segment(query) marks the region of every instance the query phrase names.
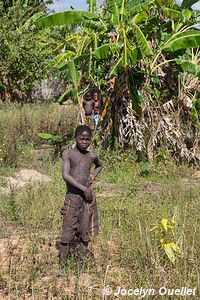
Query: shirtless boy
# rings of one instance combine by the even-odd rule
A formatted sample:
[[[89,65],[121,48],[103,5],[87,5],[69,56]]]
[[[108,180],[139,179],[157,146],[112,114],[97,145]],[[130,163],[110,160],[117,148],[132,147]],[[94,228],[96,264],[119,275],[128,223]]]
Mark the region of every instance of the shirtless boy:
[[[99,230],[98,223],[98,217],[96,201],[92,186],[93,181],[102,169],[102,164],[96,154],[87,150],[91,143],[92,133],[91,129],[86,125],[79,125],[75,131],[76,146],[72,149],[68,149],[63,152],[62,174],[67,186],[67,191],[63,208],[61,209],[61,213],[63,216],[63,223],[60,250],[60,254],[59,256],[61,268],[65,265],[68,257],[70,243],[76,240],[81,243],[82,255],[86,254],[89,240],[90,242],[90,236],[97,235]],[[90,169],[94,163],[94,171],[92,175],[90,173]]]
[[[98,125],[100,120],[101,110],[101,100],[99,98],[98,92],[96,91],[93,92],[94,109],[94,113],[93,117],[95,129],[96,129]]]
[[[84,96],[83,101],[83,106],[85,113],[85,122],[88,126],[92,128],[93,126],[93,122],[94,106],[94,101],[91,97],[91,92],[88,91]]]

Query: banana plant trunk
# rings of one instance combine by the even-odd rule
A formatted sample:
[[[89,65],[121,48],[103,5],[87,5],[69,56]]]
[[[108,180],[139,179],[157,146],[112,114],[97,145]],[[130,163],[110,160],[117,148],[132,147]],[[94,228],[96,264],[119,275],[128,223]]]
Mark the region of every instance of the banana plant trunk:
[[[119,131],[121,114],[123,114],[122,108],[123,102],[129,103],[130,100],[129,97],[128,82],[127,69],[123,69],[120,73],[117,79],[115,77],[114,88],[111,94],[111,100],[112,104],[111,113],[112,122],[113,126],[112,131],[112,136],[113,144],[115,144],[115,142],[119,141],[120,135],[120,129]]]

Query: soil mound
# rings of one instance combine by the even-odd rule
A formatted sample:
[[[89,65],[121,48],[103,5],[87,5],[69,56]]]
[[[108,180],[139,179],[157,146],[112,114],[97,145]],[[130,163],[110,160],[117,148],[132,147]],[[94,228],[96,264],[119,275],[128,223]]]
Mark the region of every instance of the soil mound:
[[[14,176],[5,177],[2,179],[5,179],[7,183],[6,186],[1,188],[2,192],[7,194],[11,192],[14,189],[22,188],[26,186],[28,184],[42,183],[42,184],[50,182],[52,180],[49,176],[42,174],[39,172],[35,170],[31,169],[24,169],[14,174]]]

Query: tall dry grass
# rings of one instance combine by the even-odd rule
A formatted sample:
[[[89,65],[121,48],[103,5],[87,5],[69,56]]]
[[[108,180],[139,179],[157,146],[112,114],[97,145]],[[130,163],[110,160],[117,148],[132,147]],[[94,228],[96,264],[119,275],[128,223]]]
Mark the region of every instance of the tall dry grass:
[[[31,155],[31,148],[42,143],[36,134],[38,132],[43,132],[61,135],[73,132],[77,122],[77,111],[75,106],[61,106],[57,104],[27,104],[22,106],[18,104],[5,104],[0,107],[0,165],[9,166],[15,166],[19,165],[26,159],[28,155]]]

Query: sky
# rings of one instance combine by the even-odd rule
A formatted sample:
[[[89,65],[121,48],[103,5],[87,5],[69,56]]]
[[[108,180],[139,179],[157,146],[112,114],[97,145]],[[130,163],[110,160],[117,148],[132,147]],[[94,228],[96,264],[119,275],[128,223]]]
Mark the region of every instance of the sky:
[[[88,8],[88,5],[86,4],[86,0],[54,0],[54,3],[51,5],[49,5],[49,8],[53,9],[57,12],[66,10],[70,9],[70,6],[73,6],[75,9],[80,10],[84,10]],[[103,3],[103,0],[98,0],[98,3],[101,4]]]
[[[55,10],[55,12],[63,11],[66,10],[70,9],[70,6],[72,6],[76,9],[79,10],[83,10],[88,8],[88,5],[86,4],[86,0],[54,0],[54,3],[51,5],[49,5],[49,8]],[[197,9],[200,10],[200,0],[197,3],[192,6],[193,9]],[[102,4],[103,2],[103,0],[98,0],[99,4]],[[183,1],[181,0],[176,0],[176,2],[180,3]]]

